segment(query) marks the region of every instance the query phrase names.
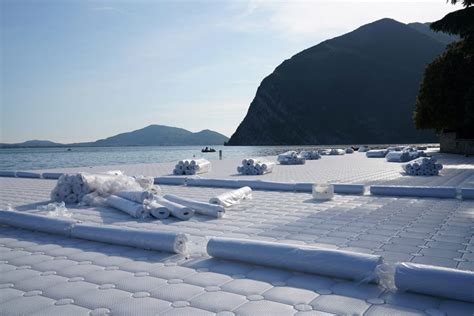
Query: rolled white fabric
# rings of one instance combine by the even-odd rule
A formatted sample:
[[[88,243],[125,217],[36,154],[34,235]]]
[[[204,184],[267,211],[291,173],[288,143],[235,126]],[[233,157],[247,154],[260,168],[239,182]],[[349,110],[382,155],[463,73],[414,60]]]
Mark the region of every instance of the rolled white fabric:
[[[182,254],[186,253],[186,245],[187,239],[186,235],[172,232],[161,232],[153,230],[143,230],[124,227],[84,224],[77,224],[71,231],[71,236],[75,238],[80,238],[89,240],[139,248],[170,252],[175,253]]]
[[[370,188],[370,193],[373,195],[398,196],[424,197],[447,198],[456,198],[457,194],[457,191],[455,187],[427,186],[409,186],[387,185],[371,185]]]
[[[396,265],[395,274],[395,284],[398,289],[402,291],[408,291],[433,296],[466,301],[474,303],[474,272],[427,265],[403,262]]]
[[[223,206],[202,202],[197,201],[185,198],[170,194],[167,194],[162,197],[167,200],[193,209],[196,213],[204,215],[218,218],[222,218],[225,214],[225,210]]]
[[[160,204],[155,201],[153,201],[146,207],[148,207],[150,214],[154,217],[158,219],[165,219],[169,217],[170,216],[170,212],[169,209],[164,206]]]
[[[16,171],[0,171],[0,177],[16,177]]]
[[[38,231],[48,233],[58,234],[62,235],[69,236],[72,228],[76,224],[76,220],[68,219],[53,217],[55,218],[45,216],[22,212],[6,210],[0,210],[0,224],[21,228],[29,230]]]
[[[182,220],[189,220],[193,215],[194,217],[194,210],[190,208],[176,203],[155,195],[154,200],[159,204],[165,207],[170,211],[171,215]]]
[[[144,217],[145,213],[145,209],[142,204],[138,204],[132,201],[130,201],[121,197],[113,195],[107,197],[106,200],[107,205],[124,212],[136,218],[140,218]]]
[[[366,152],[366,156],[369,158],[384,158],[386,156],[387,152],[386,150],[370,150]]]
[[[16,177],[25,178],[41,178],[41,174],[33,172],[29,172],[17,171],[16,173]]]
[[[147,191],[120,191],[115,193],[115,195],[128,200],[143,204],[145,200],[150,200],[153,196],[154,195]]]
[[[245,199],[251,198],[252,194],[252,190],[250,187],[246,186],[239,189],[226,192],[211,198],[208,203],[224,206],[222,207],[229,207],[240,202],[241,201]]]
[[[383,262],[381,256],[336,250],[268,242],[261,241],[227,238],[217,238],[215,237],[210,239],[207,245],[207,251],[210,256],[228,260],[234,260],[242,262],[308,273],[313,273],[333,277],[367,282],[376,280],[375,268]]]
[[[462,199],[474,199],[474,188],[461,188],[461,193]]]

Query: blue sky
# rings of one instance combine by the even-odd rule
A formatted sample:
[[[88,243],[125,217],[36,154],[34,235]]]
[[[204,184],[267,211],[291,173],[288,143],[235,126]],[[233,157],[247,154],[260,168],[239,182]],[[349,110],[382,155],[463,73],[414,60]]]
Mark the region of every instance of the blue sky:
[[[46,139],[59,142],[90,141],[154,124],[175,126],[197,131],[208,128],[230,136],[244,117],[261,80],[285,59],[310,46],[352,30],[363,24],[385,17],[390,17],[402,22],[433,21],[460,7],[447,4],[444,0],[354,1],[333,0],[329,1],[146,1],[0,0],[1,65],[0,98],[0,142],[19,142],[31,139]]]

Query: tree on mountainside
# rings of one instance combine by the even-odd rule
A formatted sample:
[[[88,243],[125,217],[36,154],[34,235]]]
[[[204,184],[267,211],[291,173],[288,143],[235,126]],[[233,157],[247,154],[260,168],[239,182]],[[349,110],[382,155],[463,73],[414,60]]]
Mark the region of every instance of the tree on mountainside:
[[[444,53],[429,64],[425,71],[424,77],[417,98],[414,119],[416,127],[420,129],[434,129],[439,132],[448,130],[456,132],[460,138],[474,138],[474,6],[474,0],[463,0],[464,9],[450,13],[440,20],[432,23],[430,27],[435,31],[439,31],[460,36],[461,40],[450,45]],[[456,4],[460,0],[451,0],[451,4]]]

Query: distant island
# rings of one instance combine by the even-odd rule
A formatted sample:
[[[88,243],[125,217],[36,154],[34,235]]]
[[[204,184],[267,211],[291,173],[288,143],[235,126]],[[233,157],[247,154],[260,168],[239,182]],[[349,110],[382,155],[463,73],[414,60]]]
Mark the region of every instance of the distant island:
[[[427,23],[404,24],[391,19],[383,19],[363,26],[347,34],[322,42],[295,55],[278,66],[274,71],[262,81],[244,119],[229,140],[228,145],[290,145],[294,144],[309,145],[347,144],[408,143],[439,142],[434,132],[416,130],[413,121],[413,114],[417,94],[424,69],[433,59],[444,51],[447,44],[456,41],[458,37],[431,31]]]
[[[88,146],[95,147],[120,146],[196,146],[219,145],[223,145],[229,138],[217,132],[206,129],[195,133],[189,131],[185,129],[160,125],[151,125],[144,128],[137,130],[120,134],[92,142],[65,144],[57,143],[45,140],[32,140],[21,143],[9,144],[1,143],[0,148],[46,147],[84,147]]]

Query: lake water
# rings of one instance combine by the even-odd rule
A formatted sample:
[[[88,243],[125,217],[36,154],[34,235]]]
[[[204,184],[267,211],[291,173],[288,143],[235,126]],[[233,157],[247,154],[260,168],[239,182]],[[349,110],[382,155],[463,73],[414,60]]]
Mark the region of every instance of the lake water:
[[[0,170],[26,170],[43,169],[67,167],[76,167],[106,165],[150,163],[177,161],[177,160],[195,157],[203,157],[210,160],[215,160],[219,159],[219,150],[223,150],[223,158],[240,158],[273,155],[289,150],[305,148],[316,148],[301,146],[297,147],[291,146],[214,146],[216,153],[201,153],[201,146],[146,146],[142,147],[72,147],[70,152],[65,148],[30,148],[8,149],[0,149]]]

